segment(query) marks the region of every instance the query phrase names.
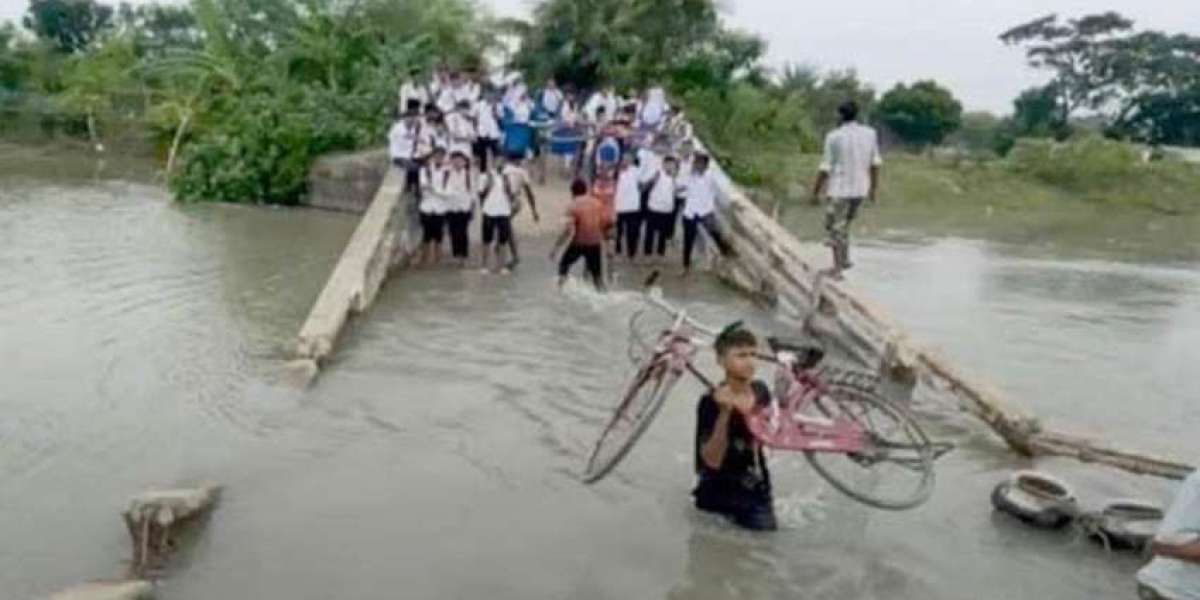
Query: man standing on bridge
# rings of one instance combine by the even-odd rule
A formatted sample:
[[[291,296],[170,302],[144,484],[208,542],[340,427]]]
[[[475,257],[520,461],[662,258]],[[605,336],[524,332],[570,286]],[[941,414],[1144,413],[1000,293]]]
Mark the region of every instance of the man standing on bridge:
[[[829,238],[826,243],[832,249],[833,261],[829,274],[839,279],[842,272],[852,266],[849,257],[849,228],[863,200],[876,201],[881,160],[876,130],[858,122],[859,108],[855,102],[849,100],[838,107],[841,124],[826,136],[820,170],[812,191],[812,198],[814,205],[824,196],[826,200],[826,228]]]

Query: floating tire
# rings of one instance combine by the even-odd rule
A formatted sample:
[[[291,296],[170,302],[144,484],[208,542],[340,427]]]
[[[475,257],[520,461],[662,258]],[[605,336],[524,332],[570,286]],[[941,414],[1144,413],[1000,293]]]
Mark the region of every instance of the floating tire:
[[[1094,516],[1096,523],[1095,531],[1100,533],[1092,535],[1093,539],[1104,542],[1112,549],[1131,550],[1139,551],[1146,546],[1155,535],[1164,516],[1162,508],[1154,504],[1139,500],[1116,500],[1108,503]]]
[[[995,509],[1015,517],[1033,526],[1045,529],[1060,529],[1070,523],[1078,513],[1078,503],[1077,498],[1071,488],[1063,482],[1047,474],[1030,471],[1023,471],[1012,474],[1007,480],[1000,483],[993,489],[991,500]]]

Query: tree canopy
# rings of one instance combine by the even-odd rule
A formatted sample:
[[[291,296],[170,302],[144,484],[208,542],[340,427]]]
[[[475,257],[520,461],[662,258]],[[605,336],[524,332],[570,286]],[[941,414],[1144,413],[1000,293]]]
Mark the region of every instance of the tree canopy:
[[[1017,101],[1029,109],[1046,107],[1049,93],[1054,95],[1054,118],[1052,123],[1037,123],[1059,134],[1069,131],[1070,119],[1083,110],[1104,114],[1108,121],[1108,130],[1112,135],[1155,143],[1200,144],[1200,137],[1194,124],[1200,108],[1200,37],[1151,31],[1135,31],[1133,21],[1115,12],[1105,12],[1065,21],[1052,14],[1018,26],[1001,34],[1000,39],[1006,44],[1024,47],[1030,66],[1051,72],[1051,83],[1038,91],[1038,96],[1024,96]]]
[[[38,37],[49,41],[60,51],[66,53],[75,53],[83,50],[112,25],[113,10],[111,6],[99,3],[94,0],[30,0],[30,5],[23,21],[24,26]]]
[[[930,80],[916,82],[911,85],[898,84],[882,96],[876,110],[877,119],[906,143],[921,147],[939,144],[951,133],[959,128],[962,122],[962,106],[949,90]]]

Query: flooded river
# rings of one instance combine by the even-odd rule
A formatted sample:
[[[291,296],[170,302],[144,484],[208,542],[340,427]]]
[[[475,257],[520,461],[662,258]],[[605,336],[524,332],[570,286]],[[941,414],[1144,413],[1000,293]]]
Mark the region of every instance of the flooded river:
[[[628,292],[601,297],[581,287],[553,290],[544,240],[526,243],[527,264],[512,278],[465,272],[415,272],[386,287],[369,318],[357,322],[315,388],[304,393],[271,385],[273,374],[355,222],[351,217],[320,212],[171,204],[163,190],[118,168],[74,178],[44,165],[0,168],[0,599],[36,597],[77,582],[120,574],[129,544],[117,514],[130,494],[150,486],[216,480],[228,489],[207,530],[165,578],[158,597],[169,600],[384,598],[876,598],[881,599],[1133,598],[1131,576],[1140,563],[1063,534],[1036,533],[992,514],[987,498],[993,484],[1019,465],[985,430],[935,402],[920,408],[935,435],[961,447],[939,465],[939,484],[929,504],[906,513],[874,512],[841,497],[794,457],[773,456],[782,532],[750,536],[691,510],[688,498],[695,385],[684,386],[618,473],[592,488],[576,480],[587,449],[629,372],[625,323],[639,299]],[[1055,425],[1104,434],[1132,445],[1200,459],[1200,418],[1190,373],[1200,356],[1200,275],[1194,267],[1038,257],[981,241],[907,239],[872,242],[858,254],[854,283],[890,309],[921,338],[1002,387]],[[747,315],[761,329],[772,322],[740,297],[708,279],[667,279],[666,291],[717,324]],[[1088,502],[1128,494],[1164,499],[1171,485],[1050,460],[1042,465],[1074,480]]]

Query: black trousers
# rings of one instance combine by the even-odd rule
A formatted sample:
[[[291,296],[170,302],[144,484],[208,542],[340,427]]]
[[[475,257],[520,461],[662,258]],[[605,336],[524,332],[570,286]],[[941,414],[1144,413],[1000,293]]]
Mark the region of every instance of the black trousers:
[[[473,144],[472,148],[476,163],[480,171],[487,171],[489,167],[489,163],[490,157],[495,157],[501,155],[500,140],[492,138],[477,138]]]
[[[675,198],[675,204],[668,227],[666,235],[666,239],[669,241],[674,240],[675,238],[679,216],[686,201],[684,197]]]
[[[617,216],[615,253],[619,255],[624,251],[627,257],[632,258],[636,256],[642,228],[643,216],[640,212],[618,212]]]
[[[451,244],[452,256],[456,258],[461,258],[466,259],[469,255],[469,233],[468,229],[471,217],[471,213],[467,211],[451,211],[446,214],[446,220]]]
[[[723,255],[728,255],[731,249],[728,243],[720,233],[717,227],[715,214],[711,213],[707,215],[691,217],[685,217],[683,221],[684,234],[683,257],[683,264],[685,268],[691,268],[691,258],[696,238],[699,232],[699,228],[703,227]]]
[[[662,213],[647,210],[643,253],[648,256],[656,253],[660,257],[665,255],[668,232],[674,221],[674,214],[670,212]]]
[[[577,245],[573,243],[566,249],[561,258],[558,270],[560,277],[566,277],[574,263],[580,259],[584,259],[587,271],[597,288],[603,288],[602,265],[602,249],[600,245],[592,246]]]

